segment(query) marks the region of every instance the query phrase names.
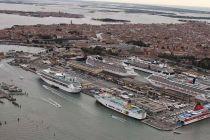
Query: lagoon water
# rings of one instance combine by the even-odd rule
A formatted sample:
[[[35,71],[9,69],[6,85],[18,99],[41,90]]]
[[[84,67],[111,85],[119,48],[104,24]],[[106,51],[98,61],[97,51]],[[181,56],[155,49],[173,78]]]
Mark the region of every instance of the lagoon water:
[[[37,0],[38,4],[29,4],[1,3],[1,0],[0,1],[0,10],[8,10],[31,11],[47,11],[60,12],[58,11],[76,14],[81,14],[85,16],[84,18],[74,19],[76,18],[70,18],[48,17],[40,18],[38,17],[22,16],[11,14],[0,14],[0,29],[13,27],[11,26],[16,25],[26,25],[47,24],[45,25],[52,24],[66,23],[68,24],[72,22],[76,24],[92,24],[96,25],[107,24],[116,24],[114,23],[109,23],[98,21],[92,20],[92,18],[109,18],[118,19],[129,20],[133,23],[141,23],[145,24],[158,23],[181,23],[178,18],[173,18],[156,15],[147,14],[143,13],[127,13],[123,11],[132,7],[136,8],[135,5],[125,4],[127,5],[121,4],[102,3],[90,2],[71,1],[65,0],[60,0],[56,1],[52,0],[47,1]],[[209,14],[189,13],[176,12],[168,11],[163,11],[164,12],[171,12],[179,15],[188,16],[203,16],[201,17],[209,16]],[[145,10],[144,7],[139,6],[141,10]],[[209,22],[210,20],[199,20],[201,21],[205,21]],[[210,9],[201,9],[203,10],[210,11]],[[30,0],[25,2],[32,2]],[[147,9],[147,6],[146,10],[153,10],[151,9]],[[187,7],[180,7],[185,9]],[[157,11],[161,11],[163,10],[159,10]],[[19,0],[22,1],[24,0]],[[195,9],[197,8],[192,8]]]
[[[66,4],[51,4],[47,5],[25,4],[16,4],[0,3],[0,10],[14,10],[35,11],[56,11],[67,12],[77,14],[81,14],[85,16],[85,18],[78,19],[72,18],[67,18],[47,17],[43,18],[35,17],[30,17],[15,15],[4,14],[0,14],[0,29],[7,28],[8,28],[14,25],[27,25],[44,24],[48,24],[71,23],[71,21],[76,24],[92,24],[96,25],[105,24],[107,23],[92,20],[92,18],[108,18],[119,19],[130,20],[132,24],[133,23],[146,23],[144,24],[153,23],[179,23],[178,19],[173,19],[168,17],[164,17],[156,15],[138,14],[129,14],[122,11],[116,12],[104,12],[100,10],[111,10],[113,9],[102,8],[101,6],[95,7],[92,5],[90,5],[86,7],[80,7],[84,4],[77,2],[70,2]]]
[[[107,24],[116,24],[114,23],[109,23],[98,21],[92,20],[92,18],[109,18],[118,19],[129,20],[133,23],[141,23],[145,24],[158,23],[181,23],[178,18],[173,18],[156,15],[149,14],[143,13],[126,13],[124,10],[134,7],[133,8],[144,10],[153,10],[151,9],[145,8],[141,6],[138,8],[134,5],[130,4],[116,4],[96,2],[86,2],[62,0],[49,0],[45,1],[41,0],[36,0],[35,2],[40,4],[26,4],[4,3],[0,1],[0,10],[8,10],[31,11],[47,11],[60,12],[58,11],[76,14],[81,14],[85,16],[84,18],[74,19],[76,18],[69,18],[47,17],[43,18],[26,16],[22,16],[11,14],[0,14],[0,29],[13,27],[11,26],[16,25],[26,25],[47,24],[71,23],[71,21],[76,24],[92,24],[96,25]],[[210,15],[208,14],[182,12],[158,10],[156,11],[174,13],[179,15],[188,16],[200,16],[205,17]],[[197,9],[191,7],[192,9],[210,11],[210,8],[204,9]],[[186,9],[190,7],[178,7]],[[26,2],[33,2],[33,0],[25,1]],[[210,20],[199,20],[209,22]],[[24,0],[19,0],[22,1]]]
[[[32,53],[36,53],[34,54],[45,51],[43,48],[33,47],[22,46],[16,45],[1,45],[0,43],[0,52],[4,52],[5,53],[11,50],[20,51],[22,51]]]

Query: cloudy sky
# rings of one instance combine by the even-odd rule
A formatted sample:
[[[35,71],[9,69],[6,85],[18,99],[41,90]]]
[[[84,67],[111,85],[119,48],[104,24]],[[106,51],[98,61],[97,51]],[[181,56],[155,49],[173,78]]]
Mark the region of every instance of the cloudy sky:
[[[202,7],[210,7],[210,0],[94,0],[97,1],[103,1],[118,2],[124,2],[133,3],[148,4],[166,5],[171,5],[186,6]]]

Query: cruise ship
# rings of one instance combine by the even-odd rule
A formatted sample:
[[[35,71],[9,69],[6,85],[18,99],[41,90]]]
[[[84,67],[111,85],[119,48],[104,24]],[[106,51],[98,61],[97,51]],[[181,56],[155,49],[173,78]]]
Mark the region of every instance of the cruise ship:
[[[166,73],[164,72],[169,73],[174,73],[173,69],[166,64],[164,63],[160,63],[156,61],[151,61],[139,59],[138,57],[131,57],[129,58],[125,60],[124,59],[124,63],[136,70],[138,70],[152,74],[155,73],[159,73],[161,72]]]
[[[173,90],[188,95],[194,96],[194,97],[198,95],[209,95],[210,91],[210,86],[204,83],[198,82],[200,81],[196,79],[198,78],[193,77],[189,77],[185,75],[179,74],[180,75],[176,74],[170,75],[160,73],[156,73],[147,77],[147,80],[153,85],[161,88]]]
[[[43,81],[44,81],[48,84],[50,85],[58,88],[69,93],[79,93],[81,90],[81,85],[80,83],[76,78],[69,75],[68,74],[55,71],[54,71],[50,69],[44,69],[44,70],[37,72],[37,73]]]
[[[132,106],[130,100],[128,101],[126,101],[118,97],[112,95],[108,93],[101,93],[97,95],[94,95],[97,101],[103,105],[113,110],[130,117],[140,120],[146,118],[146,112],[138,107],[133,105]]]
[[[91,66],[99,68],[110,73],[111,73],[125,77],[134,77],[138,75],[131,67],[126,66],[122,65],[122,62],[115,62],[118,60],[114,61],[116,60],[111,61],[111,58],[110,61],[106,60],[100,56],[96,55],[97,56],[88,56],[86,60],[86,64],[90,65]]]
[[[197,104],[194,109],[195,110],[192,110],[179,114],[178,117],[177,125],[180,126],[182,126],[190,124],[194,122],[195,122],[205,119],[210,118],[210,104],[207,104],[203,106],[204,105],[198,104]]]

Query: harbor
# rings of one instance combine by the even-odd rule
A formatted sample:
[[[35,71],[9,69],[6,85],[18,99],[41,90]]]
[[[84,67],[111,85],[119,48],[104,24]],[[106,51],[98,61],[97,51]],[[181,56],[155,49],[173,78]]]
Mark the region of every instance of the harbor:
[[[128,3],[120,3],[97,1],[92,1],[41,0],[0,0],[0,125],[0,140],[100,140],[208,140],[210,136],[209,132],[210,112],[210,26],[210,8],[197,7],[202,5],[192,2],[186,5],[183,0],[183,6],[164,5],[147,5],[139,0],[140,4]],[[196,7],[189,7],[194,3]]]
[[[73,60],[69,61],[66,65],[68,66],[55,66],[51,67],[49,63],[45,63],[46,61],[39,58],[39,55],[43,55],[44,52],[38,55],[34,55],[29,53],[17,52],[10,52],[5,56],[11,58],[15,58],[7,65],[11,65],[14,67],[18,67],[28,72],[40,75],[44,81],[48,84],[49,78],[57,76],[59,81],[64,77],[63,73],[56,73],[49,77],[49,73],[54,73],[53,71],[49,71],[49,67],[59,72],[64,71],[69,75],[73,75],[78,78],[81,83],[82,89],[82,93],[86,94],[93,97],[97,94],[99,94],[102,88],[107,90],[110,94],[114,94],[114,96],[126,99],[129,98],[132,102],[132,104],[137,106],[143,109],[147,112],[147,118],[141,122],[145,124],[159,130],[170,131],[174,130],[179,127],[181,127],[177,125],[178,120],[178,116],[182,113],[192,110],[196,103],[194,101],[195,97],[188,94],[189,98],[183,97],[176,91],[167,90],[161,89],[143,81],[132,78],[138,76],[136,72],[132,72],[126,73],[127,69],[123,69],[123,66],[120,66],[121,61],[113,58],[107,61],[117,62],[115,66],[108,64],[104,64],[99,62],[99,61],[92,57],[86,60],[86,63]],[[57,108],[61,108],[62,105],[50,98],[41,98],[41,100]],[[52,85],[69,92],[74,89],[66,89],[66,84],[71,81],[67,81],[62,84],[57,84]],[[52,87],[49,85],[43,85],[44,88],[54,93],[55,93],[57,89]],[[43,68],[47,68],[44,73],[38,71]],[[20,76],[19,80],[24,80],[24,76]],[[21,90],[14,87],[9,90]],[[3,88],[5,84],[3,82],[2,86]],[[14,105],[19,106],[15,102]],[[30,59],[25,56],[30,56]],[[187,94],[183,94],[184,97]],[[65,87],[60,87],[62,85]]]
[[[37,74],[25,70],[20,67],[16,66],[12,66],[5,60],[1,60],[1,71],[4,73],[1,73],[2,80],[7,83],[11,82],[11,80],[19,87],[28,93],[30,93],[30,96],[17,97],[17,101],[21,104],[21,110],[25,113],[17,115],[12,121],[7,120],[7,119],[2,119],[2,122],[6,120],[8,125],[15,120],[17,121],[17,118],[20,118],[20,123],[25,120],[25,123],[28,122],[26,118],[21,116],[26,113],[30,115],[25,115],[34,121],[31,125],[29,122],[29,127],[33,124],[46,133],[53,138],[55,133],[55,137],[61,137],[58,127],[61,125],[60,122],[56,121],[56,118],[61,116],[65,118],[66,121],[70,121],[69,126],[71,122],[77,127],[85,131],[82,124],[85,123],[86,119],[82,117],[80,119],[84,122],[79,126],[73,123],[78,116],[71,121],[67,118],[76,116],[72,115],[79,113],[79,116],[85,116],[89,118],[90,124],[95,123],[96,118],[101,119],[96,123],[109,123],[104,126],[110,129],[107,125],[114,122],[117,126],[113,128],[113,132],[120,124],[120,126],[125,123],[128,128],[132,130],[133,135],[133,139],[138,139],[139,137],[138,133],[150,130],[155,131],[154,135],[148,135],[151,139],[156,138],[158,133],[160,139],[169,139],[173,137],[181,138],[185,134],[178,135],[173,133],[174,129],[174,125],[171,127],[165,126],[161,123],[156,121],[161,119],[161,116],[153,121],[149,114],[147,119],[140,121],[127,117],[104,107],[96,102],[96,101],[92,96],[96,93],[98,89],[102,87],[111,88],[115,87],[115,89],[122,87],[122,86],[113,81],[108,78],[104,80],[100,78],[96,78],[88,73],[82,73],[78,71],[72,70],[67,71],[80,79],[85,91],[90,95],[80,94],[67,94],[57,89],[50,87],[43,82],[38,76]],[[149,88],[152,92],[152,88],[147,85],[149,84],[139,83],[137,87],[141,85],[142,94],[137,94],[139,95],[133,99],[136,99],[140,105],[145,105],[144,109],[148,108],[147,111],[155,112],[158,111],[162,111],[162,109],[167,109],[160,105],[151,101],[150,97],[155,97],[155,94],[148,92],[146,95],[145,93]],[[204,120],[186,127],[177,129],[176,131],[185,133],[185,130],[193,131],[197,126],[202,127],[207,127],[206,123],[210,120]],[[66,110],[70,111],[66,117],[66,115],[62,116],[62,114],[50,117],[50,121],[45,114],[41,113],[48,109],[49,113],[53,113],[54,111],[59,112],[66,114]],[[131,88],[127,87],[129,84],[120,90],[130,91],[132,94],[135,90],[131,91]],[[61,123],[68,130],[61,130],[65,132],[69,131],[67,124]],[[2,101],[6,104],[0,107],[11,106],[4,100]],[[163,92],[166,97],[161,100],[166,100],[169,93]],[[5,73],[11,74],[12,78],[8,78]],[[35,117],[37,113],[41,116],[39,118]],[[162,131],[160,136],[159,130],[166,130],[166,132]],[[38,110],[43,110],[39,113],[34,110]],[[35,108],[31,111],[31,105]],[[169,116],[174,113],[168,112]],[[101,113],[100,117],[96,115],[96,114]],[[166,112],[164,112],[161,114],[165,116]],[[87,137],[87,134],[80,137]],[[188,108],[192,108],[194,106],[188,106]],[[94,131],[94,129],[90,129],[89,131]],[[178,115],[179,109],[176,110]],[[48,125],[52,126],[47,129]],[[122,131],[130,131],[126,128],[127,129]],[[28,135],[32,135],[29,131]],[[154,105],[157,106],[155,110]],[[41,124],[42,120],[44,125]],[[126,79],[127,83],[128,81],[130,80]],[[51,124],[53,119],[53,125]],[[157,127],[157,130],[153,129]],[[24,77],[23,79],[19,77]],[[96,116],[92,118],[95,114]],[[99,131],[103,131],[102,129]],[[81,110],[82,112],[78,111]]]

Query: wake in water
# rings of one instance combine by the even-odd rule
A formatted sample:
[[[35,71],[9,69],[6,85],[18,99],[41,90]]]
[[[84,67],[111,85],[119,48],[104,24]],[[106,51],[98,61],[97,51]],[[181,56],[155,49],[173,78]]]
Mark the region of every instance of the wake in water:
[[[61,108],[62,106],[52,99],[50,98],[47,99],[58,107]]]
[[[61,95],[61,93],[60,93],[56,90],[46,85],[42,85],[43,87],[51,92],[64,99],[66,99],[65,96]]]
[[[86,105],[88,104],[83,104],[82,102],[78,102],[77,99],[70,98],[63,96],[66,95],[60,92],[55,89],[43,84],[42,86],[46,89],[58,96],[63,99],[70,102],[75,104],[79,106],[85,110],[89,113],[91,113],[93,116],[94,114],[91,108],[88,108],[90,107]]]
[[[117,116],[111,115],[112,118],[118,120],[122,122],[126,122],[126,120],[122,118]]]
[[[61,108],[62,106],[55,101],[50,98],[46,99],[47,98],[41,98],[42,100],[54,106],[54,107]]]
[[[50,98],[46,99],[47,98],[41,98],[43,101],[47,102],[52,105],[56,107],[61,108],[62,106],[55,101]],[[64,99],[66,98],[60,94],[53,89],[45,85],[42,85],[43,87],[51,92]]]

